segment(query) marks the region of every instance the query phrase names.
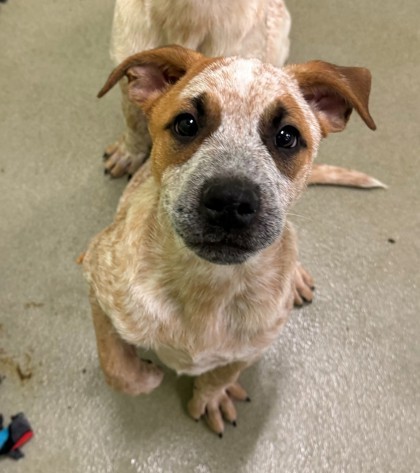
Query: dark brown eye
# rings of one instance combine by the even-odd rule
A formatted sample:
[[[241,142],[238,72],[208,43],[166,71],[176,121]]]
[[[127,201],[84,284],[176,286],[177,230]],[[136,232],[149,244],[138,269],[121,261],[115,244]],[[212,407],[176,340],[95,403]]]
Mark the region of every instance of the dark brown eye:
[[[187,137],[191,138],[197,135],[198,131],[198,125],[194,116],[188,113],[183,113],[176,117],[173,125],[173,129],[175,133],[181,137]]]
[[[294,127],[288,124],[279,130],[275,137],[275,143],[277,147],[282,148],[295,148],[298,144],[300,135],[298,130]]]

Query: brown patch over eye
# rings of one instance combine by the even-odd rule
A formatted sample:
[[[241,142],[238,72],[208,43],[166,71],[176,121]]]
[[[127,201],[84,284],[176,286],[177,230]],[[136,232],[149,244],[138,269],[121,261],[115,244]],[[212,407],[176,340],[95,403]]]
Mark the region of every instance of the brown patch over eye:
[[[207,92],[191,99],[181,100],[179,95],[170,92],[159,101],[154,109],[149,126],[153,142],[152,152],[154,173],[160,178],[167,166],[181,164],[189,159],[196,153],[203,141],[211,135],[219,126],[221,122],[221,108],[216,98]]]
[[[290,97],[282,97],[267,107],[261,116],[259,123],[259,131],[261,138],[271,155],[281,173],[293,180],[297,177],[300,171],[307,163],[311,159],[312,139],[304,114],[298,106],[294,99]]]

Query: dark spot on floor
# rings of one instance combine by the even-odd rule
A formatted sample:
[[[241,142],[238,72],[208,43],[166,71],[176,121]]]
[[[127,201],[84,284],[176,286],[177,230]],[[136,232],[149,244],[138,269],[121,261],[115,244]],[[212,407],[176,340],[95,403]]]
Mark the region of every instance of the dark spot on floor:
[[[82,374],[86,374],[87,371],[84,367],[82,370]]]
[[[42,302],[30,301],[24,304],[24,306],[25,309],[35,308],[39,308],[44,306],[44,303]]]
[[[16,370],[20,380],[23,381],[25,381],[31,378],[33,374],[32,371],[29,366],[24,366],[18,363],[16,366]]]
[[[25,353],[16,364],[16,369],[18,376],[19,377],[21,381],[26,381],[32,378],[33,374],[32,361],[31,355],[29,353]]]
[[[33,375],[32,361],[31,356],[27,353],[17,358],[5,354],[4,350],[2,350],[0,358],[0,368],[4,371],[11,375],[16,375],[23,383],[30,379]]]

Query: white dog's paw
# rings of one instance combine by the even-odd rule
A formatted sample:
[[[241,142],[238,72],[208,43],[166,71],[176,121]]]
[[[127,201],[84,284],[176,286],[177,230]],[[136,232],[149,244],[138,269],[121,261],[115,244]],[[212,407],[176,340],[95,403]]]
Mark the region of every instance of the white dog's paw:
[[[303,267],[300,263],[297,263],[294,279],[293,285],[294,297],[294,306],[300,307],[306,302],[310,303],[313,300],[315,287],[313,278]]]
[[[139,153],[135,155],[129,152],[123,136],[118,141],[107,147],[103,156],[104,162],[105,174],[109,174],[113,177],[117,178],[127,174],[130,178],[146,160],[149,153]]]

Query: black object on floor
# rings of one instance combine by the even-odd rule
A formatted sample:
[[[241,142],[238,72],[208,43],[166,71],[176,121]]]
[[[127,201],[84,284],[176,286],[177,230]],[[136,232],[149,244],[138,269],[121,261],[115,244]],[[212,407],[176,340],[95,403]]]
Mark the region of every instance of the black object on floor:
[[[11,422],[8,427],[4,428],[3,425],[3,417],[0,413],[0,455],[6,455],[16,460],[21,458],[25,455],[21,452],[20,447],[30,440],[33,436],[33,432],[28,421],[23,413],[20,413],[11,417]]]

